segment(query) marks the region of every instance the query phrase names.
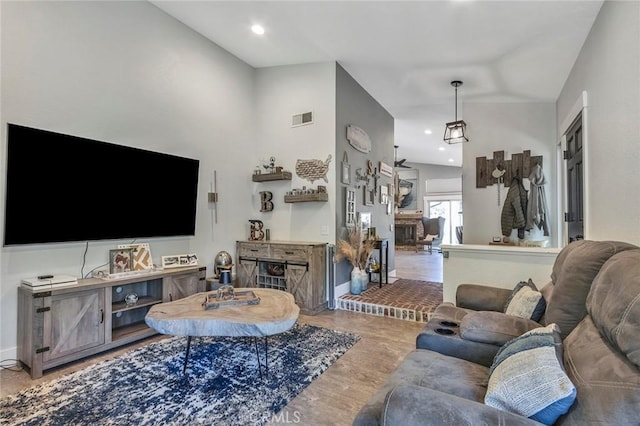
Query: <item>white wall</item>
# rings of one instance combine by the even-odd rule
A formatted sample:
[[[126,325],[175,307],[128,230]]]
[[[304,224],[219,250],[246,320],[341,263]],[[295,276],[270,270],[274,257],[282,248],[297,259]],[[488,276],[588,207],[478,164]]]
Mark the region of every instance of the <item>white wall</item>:
[[[464,240],[465,244],[488,244],[493,236],[501,236],[500,218],[508,188],[500,187],[500,204],[498,204],[497,184],[483,188],[476,188],[476,157],[493,158],[494,151],[504,151],[506,161],[514,154],[521,153],[525,150],[530,150],[532,156],[543,155],[543,171],[548,182],[545,188],[550,212],[555,211],[555,166],[556,162],[555,139],[555,106],[551,103],[505,103],[501,104],[469,103],[465,105],[465,120],[468,124],[470,141],[463,146],[463,206]],[[528,235],[526,239],[542,239],[541,232],[536,232],[532,238]],[[551,235],[551,244],[556,246],[557,235]],[[529,190],[528,180],[524,179],[525,189]],[[552,218],[553,227],[558,218]]]
[[[418,163],[406,162],[405,164],[413,169],[417,170],[419,178],[418,180],[417,205],[418,210],[425,212],[424,199],[427,190],[426,187],[426,182],[431,179],[438,179],[461,178],[463,171],[462,167]],[[410,170],[400,168],[396,170]],[[457,189],[461,192],[461,187]]]
[[[587,121],[586,132],[588,140],[588,159],[585,165],[586,196],[585,213],[585,238],[596,240],[620,240],[640,245],[640,132],[640,2],[606,1],[599,14],[557,101],[557,119],[559,124],[565,120],[582,91],[586,91],[588,95]],[[558,140],[565,129],[558,129]]]
[[[238,235],[244,235],[247,219],[251,218],[251,169],[236,167],[247,162],[247,154],[254,148],[253,115],[253,69],[147,2],[1,2],[2,71],[1,132],[2,168],[6,149],[6,123],[11,122],[44,129],[200,159],[196,237],[149,239],[154,260],[158,264],[162,255],[195,252],[211,272],[213,258],[218,251],[226,250],[234,254],[234,241]],[[109,249],[124,241],[90,242],[85,258],[85,243],[71,243],[2,248],[0,264],[0,359],[15,358],[17,305],[17,287],[21,279],[44,273],[61,273],[79,276],[84,262],[84,273],[106,262]],[[218,224],[213,223],[212,207],[206,202],[213,169],[218,171]],[[100,208],[100,193],[94,206],[74,206],[87,209],[87,220],[91,220],[91,209]],[[165,212],[147,212],[154,215],[165,214],[170,221],[170,205]]]
[[[292,181],[277,181],[252,184],[252,201],[251,218],[263,221],[265,228],[270,228],[271,240],[286,240],[334,242],[335,228],[334,214],[336,194],[334,188],[336,180],[335,127],[335,62],[322,63],[264,68],[256,70],[256,97],[255,102],[256,132],[254,144],[250,150],[244,153],[244,163],[259,165],[261,159],[274,156],[277,164],[293,174]],[[315,159],[325,161],[331,154],[331,159],[327,175],[328,183],[321,179],[311,182],[298,176],[295,171],[296,161]],[[284,193],[294,188],[316,188],[319,184],[328,187],[329,202],[284,203]],[[291,128],[291,115],[312,111],[314,119],[313,124]],[[274,200],[273,212],[260,212],[260,191],[272,191]],[[248,168],[244,171],[248,180],[252,169]],[[326,232],[322,232],[322,227],[326,227]]]

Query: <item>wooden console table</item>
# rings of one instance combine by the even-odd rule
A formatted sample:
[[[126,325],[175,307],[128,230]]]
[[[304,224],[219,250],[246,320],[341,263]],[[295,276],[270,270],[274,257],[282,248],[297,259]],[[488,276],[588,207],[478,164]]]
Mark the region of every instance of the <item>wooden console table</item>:
[[[292,294],[302,313],[306,315],[314,315],[327,308],[326,293],[326,256],[327,244],[318,242],[274,241],[262,241],[249,240],[236,242],[237,260],[237,285],[241,287],[262,288],[271,288],[286,291]]]

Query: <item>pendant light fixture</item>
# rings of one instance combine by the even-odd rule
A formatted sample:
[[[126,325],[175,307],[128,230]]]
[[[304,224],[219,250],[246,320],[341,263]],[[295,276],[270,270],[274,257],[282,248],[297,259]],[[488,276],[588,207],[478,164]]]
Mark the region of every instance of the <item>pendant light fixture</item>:
[[[457,120],[457,93],[458,87],[464,83],[461,81],[456,80],[451,82],[451,84],[455,89],[455,121],[446,123],[446,127],[444,135],[444,142],[451,144],[461,143],[469,141],[468,135],[466,129],[466,123],[462,120]]]

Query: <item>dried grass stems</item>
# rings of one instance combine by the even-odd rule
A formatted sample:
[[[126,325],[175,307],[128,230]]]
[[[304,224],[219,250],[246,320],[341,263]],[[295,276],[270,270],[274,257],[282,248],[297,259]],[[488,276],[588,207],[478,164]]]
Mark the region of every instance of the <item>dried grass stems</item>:
[[[344,259],[348,260],[354,268],[359,268],[364,271],[369,259],[375,248],[375,241],[366,239],[363,239],[361,229],[357,226],[349,231],[348,240],[341,239],[337,241],[337,251],[336,260],[340,261]]]

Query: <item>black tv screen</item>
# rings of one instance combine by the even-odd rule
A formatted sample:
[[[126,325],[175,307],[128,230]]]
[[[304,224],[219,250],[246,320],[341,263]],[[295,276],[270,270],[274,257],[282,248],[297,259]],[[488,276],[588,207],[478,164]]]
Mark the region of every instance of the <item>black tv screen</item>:
[[[10,245],[152,237],[189,236],[195,233],[197,191],[199,164],[198,160],[42,130],[9,123],[7,130],[7,149],[4,245]]]

